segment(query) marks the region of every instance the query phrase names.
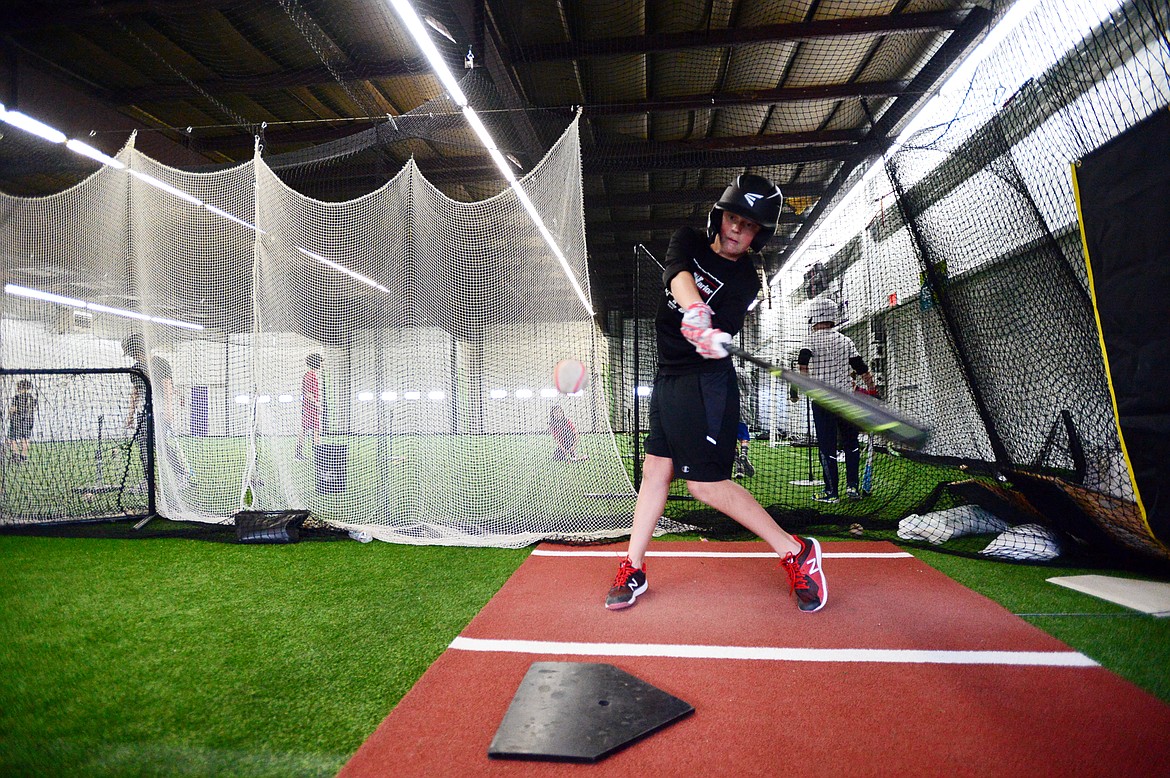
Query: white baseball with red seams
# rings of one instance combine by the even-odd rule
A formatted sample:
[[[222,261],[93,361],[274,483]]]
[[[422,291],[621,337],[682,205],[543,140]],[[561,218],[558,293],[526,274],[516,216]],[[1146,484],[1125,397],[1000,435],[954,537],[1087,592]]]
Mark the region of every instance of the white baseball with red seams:
[[[553,374],[554,385],[557,391],[563,394],[575,394],[584,388],[588,380],[588,372],[584,363],[574,359],[565,359],[557,362]]]

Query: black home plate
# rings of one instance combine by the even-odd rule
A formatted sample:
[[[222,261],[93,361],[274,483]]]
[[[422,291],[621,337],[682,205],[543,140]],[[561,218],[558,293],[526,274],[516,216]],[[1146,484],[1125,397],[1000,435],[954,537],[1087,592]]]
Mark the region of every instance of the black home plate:
[[[693,712],[691,705],[609,664],[561,662],[535,662],[527,671],[488,749],[488,757],[497,758],[595,762]]]

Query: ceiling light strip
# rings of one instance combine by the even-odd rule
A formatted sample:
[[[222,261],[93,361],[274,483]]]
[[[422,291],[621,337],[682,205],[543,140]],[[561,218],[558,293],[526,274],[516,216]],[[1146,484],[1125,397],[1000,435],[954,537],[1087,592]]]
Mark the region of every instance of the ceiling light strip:
[[[126,168],[125,164],[76,139],[69,139],[57,129],[17,111],[10,111],[0,102],[0,120],[6,123],[54,143],[64,143],[70,150],[112,168],[121,170]],[[208,211],[263,235],[268,233],[255,225],[157,178],[141,171],[127,170],[131,175],[147,184],[195,206],[204,208]],[[302,253],[339,272],[349,276],[362,283],[389,294],[388,289],[369,278],[320,255],[298,247]],[[49,301],[82,308],[91,304],[32,289],[38,299],[61,298]],[[203,329],[203,327],[173,320],[148,317],[152,321],[176,326]],[[132,312],[122,312],[133,318],[142,318]]]
[[[163,317],[158,317],[131,310],[123,309],[69,297],[28,287],[7,283],[4,288],[7,294],[28,299],[33,299],[83,310],[108,314],[120,317],[146,321],[174,327],[200,331],[205,329],[202,325]]]
[[[512,171],[511,167],[477,114],[474,110],[430,38],[422,21],[408,0],[388,0],[418,45],[451,98],[461,109],[468,122],[516,195],[560,264],[575,292],[590,315],[594,315],[595,311],[565,256],[533,203]]]
[[[931,122],[939,123],[938,116],[942,102],[940,95],[955,87],[961,87],[972,81],[978,66],[1034,9],[1039,0],[1017,0],[1017,1],[984,38],[960,63],[958,67],[911,116],[888,150],[881,156],[863,162],[864,174],[837,203],[830,212],[818,220],[818,226],[808,234],[800,246],[784,264],[781,269],[798,268],[797,261],[815,242],[814,238],[823,229],[827,229],[843,206],[862,190],[872,177],[884,167],[884,163],[905,144],[908,139]],[[1102,6],[1113,4],[1116,0],[1106,0],[1097,3]]]

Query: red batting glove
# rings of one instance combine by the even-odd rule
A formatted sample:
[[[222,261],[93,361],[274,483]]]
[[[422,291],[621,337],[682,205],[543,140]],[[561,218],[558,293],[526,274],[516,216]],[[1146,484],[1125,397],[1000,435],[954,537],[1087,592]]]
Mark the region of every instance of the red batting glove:
[[[692,304],[685,309],[682,320],[681,329],[682,334],[688,341],[697,346],[697,340],[704,331],[711,329],[713,312],[711,308],[703,302],[699,301]]]

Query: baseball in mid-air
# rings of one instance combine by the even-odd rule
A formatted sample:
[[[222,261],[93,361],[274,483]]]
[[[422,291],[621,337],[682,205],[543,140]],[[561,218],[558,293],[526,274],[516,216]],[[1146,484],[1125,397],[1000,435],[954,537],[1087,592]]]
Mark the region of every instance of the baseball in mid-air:
[[[584,363],[575,359],[564,359],[557,362],[554,368],[553,375],[554,386],[559,393],[569,395],[578,393],[585,387],[588,381],[588,372]]]

